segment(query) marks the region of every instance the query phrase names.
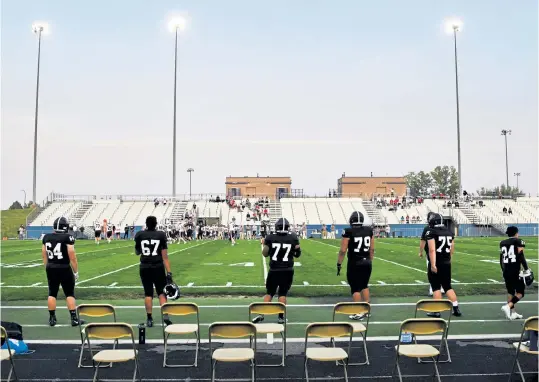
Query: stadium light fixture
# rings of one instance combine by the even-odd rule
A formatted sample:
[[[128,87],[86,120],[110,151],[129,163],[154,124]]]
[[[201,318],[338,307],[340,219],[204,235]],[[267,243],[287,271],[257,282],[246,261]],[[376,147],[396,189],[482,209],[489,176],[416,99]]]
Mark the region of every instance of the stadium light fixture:
[[[178,16],[171,18],[168,24],[169,30],[172,32],[180,31],[184,31],[186,29],[187,25],[187,21],[185,17],[181,16]]]
[[[445,22],[445,29],[448,34],[452,34],[456,32],[461,31],[462,27],[462,22],[460,19],[455,18],[451,19],[450,19]]]
[[[46,35],[50,31],[48,24],[43,22],[34,22],[32,25],[32,30],[38,37],[37,67],[36,84],[35,112],[34,121],[35,122],[34,129],[34,142],[33,165],[33,180],[32,199],[33,203],[37,203],[37,194],[36,196],[37,188],[37,146],[38,124],[38,117],[39,95],[40,65],[41,45],[42,35]]]

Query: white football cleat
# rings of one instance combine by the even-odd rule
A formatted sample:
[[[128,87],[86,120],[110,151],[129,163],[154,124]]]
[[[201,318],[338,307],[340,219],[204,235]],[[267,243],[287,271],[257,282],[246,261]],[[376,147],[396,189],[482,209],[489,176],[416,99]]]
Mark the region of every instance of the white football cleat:
[[[512,320],[511,312],[510,307],[506,304],[502,306],[501,309],[504,313],[507,319]]]
[[[511,320],[522,319],[523,317],[523,316],[519,314],[515,311],[511,312],[511,318],[510,318]]]

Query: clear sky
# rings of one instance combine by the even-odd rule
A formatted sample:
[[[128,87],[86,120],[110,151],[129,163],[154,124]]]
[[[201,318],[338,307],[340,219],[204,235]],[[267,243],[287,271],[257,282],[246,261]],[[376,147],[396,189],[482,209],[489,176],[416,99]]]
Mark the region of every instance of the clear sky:
[[[43,37],[38,145],[38,202],[52,191],[77,194],[171,194],[172,184],[172,116],[174,35],[168,31],[167,20],[176,13],[188,14],[189,25],[180,38],[178,84],[178,193],[189,192],[187,167],[194,167],[193,192],[224,193],[224,177],[249,175],[292,176],[293,187],[317,195],[335,187],[342,171],[351,176],[403,175],[410,171],[429,170],[438,165],[457,165],[453,39],[444,30],[444,20],[457,16],[464,22],[458,37],[461,103],[463,188],[471,191],[505,182],[505,160],[502,128],[514,131],[509,138],[510,183],[515,184],[514,172],[521,172],[520,185],[527,192],[538,193],[538,8],[536,0],[373,1],[345,0],[200,1],[82,0],[5,0],[1,2],[2,113],[1,118],[1,208],[7,208],[16,199],[23,200],[22,188],[31,198],[32,182],[34,107],[37,42],[30,25],[37,19],[50,23],[50,34]]]

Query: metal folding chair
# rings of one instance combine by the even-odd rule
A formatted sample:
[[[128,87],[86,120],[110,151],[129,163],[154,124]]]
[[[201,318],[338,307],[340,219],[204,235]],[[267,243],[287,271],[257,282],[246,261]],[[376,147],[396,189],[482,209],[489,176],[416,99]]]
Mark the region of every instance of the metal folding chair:
[[[365,314],[367,318],[366,321],[366,326],[362,323],[358,322],[351,322],[350,324],[352,325],[354,334],[359,332],[362,337],[363,346],[365,355],[365,361],[358,363],[353,363],[349,362],[351,355],[349,353],[348,366],[370,365],[369,360],[367,348],[367,334],[371,308],[370,304],[366,302],[342,302],[344,303],[339,303],[334,306],[333,317],[334,323],[337,314],[347,315],[358,314]]]
[[[200,334],[199,309],[197,305],[193,303],[166,303],[161,306],[161,312],[163,328],[164,352],[163,367],[197,367],[200,342]],[[194,334],[196,338],[195,359],[193,364],[184,365],[182,364],[167,364],[167,351],[168,339],[170,335],[184,335],[186,334]],[[163,315],[166,314],[170,316],[181,316],[196,315],[196,323],[188,323],[165,325]]]
[[[116,314],[115,309],[112,305],[108,304],[82,304],[76,307],[76,312],[79,323],[79,329],[81,341],[81,346],[79,359],[78,366],[80,368],[90,368],[94,366],[88,364],[88,365],[83,364],[84,349],[88,346],[86,341],[86,337],[85,326],[80,323],[82,323],[81,316],[87,317],[98,318],[112,316],[114,322],[116,322]],[[103,368],[112,367],[112,362],[108,365],[99,366]],[[117,344],[117,341],[114,341],[113,350]],[[92,354],[89,355],[92,357]]]
[[[402,376],[399,364],[400,357],[403,356],[410,358],[431,358],[435,369],[435,376],[439,382],[441,382],[437,364],[440,354],[439,350],[444,342],[444,339],[447,332],[447,325],[446,321],[440,318],[416,318],[403,321],[400,328],[398,344],[395,346],[396,352],[396,357],[395,366],[393,370],[397,369],[400,382],[402,382]],[[403,332],[410,333],[415,336],[420,335],[429,335],[441,333],[441,338],[439,348],[428,344],[414,344],[401,344]]]
[[[350,323],[344,322],[330,322],[326,323],[310,323],[306,329],[305,342],[305,359],[304,364],[305,374],[305,378],[307,382],[309,381],[308,368],[308,361],[311,360],[322,362],[336,362],[344,367],[344,378],[346,382],[348,381],[347,366],[348,355],[350,352],[353,334],[353,327]],[[330,347],[308,347],[308,341],[309,337],[328,338],[332,346]],[[334,337],[348,337],[348,351],[334,346]]]
[[[274,315],[282,313],[284,316],[285,324],[271,323],[262,323],[254,324],[257,330],[257,334],[280,334],[282,339],[282,358],[280,364],[266,364],[262,365],[257,363],[257,367],[272,367],[285,366],[286,350],[286,308],[285,304],[278,302],[272,302],[266,303],[262,302],[260,303],[253,303],[249,305],[249,321],[252,322],[252,315],[257,314],[270,315]]]
[[[438,363],[451,363],[450,349],[449,348],[447,339],[448,333],[450,326],[450,322],[452,314],[452,310],[453,306],[450,300],[444,299],[425,299],[421,300],[416,303],[414,318],[417,318],[418,311],[422,311],[428,313],[440,313],[442,316],[444,312],[448,312],[448,316],[446,320],[447,324],[447,332],[444,338],[444,345],[447,352],[447,358],[444,360],[438,360]],[[429,360],[423,360],[420,358],[418,358],[418,363],[424,362],[425,363],[429,363],[433,361]],[[444,349],[440,348],[440,353],[442,353]]]
[[[534,355],[539,355],[539,351],[534,351],[530,350],[530,347],[522,343],[523,338],[525,332],[530,330],[535,331],[539,331],[538,323],[539,321],[539,316],[534,316],[527,319],[524,323],[519,342],[512,343],[516,349],[515,360],[514,360],[509,378],[511,382],[514,371],[516,365],[518,368],[522,381],[524,382],[525,378],[520,364],[518,358],[521,352]]]
[[[11,349],[7,333],[4,327],[0,326],[0,335],[2,340],[4,340],[7,345],[7,349],[0,349],[0,361],[9,360],[11,364],[10,371],[8,375],[7,382],[10,382],[13,373],[15,380],[19,381],[18,380],[13,360],[13,356],[16,352],[12,349]]]
[[[209,328],[209,345],[211,357],[211,382],[215,381],[216,362],[239,362],[250,361],[251,369],[251,380],[254,382],[256,379],[256,365],[255,356],[257,339],[256,334],[256,327],[251,322],[218,322],[212,324]],[[240,338],[249,337],[251,346],[248,348],[232,347],[234,348],[220,348],[213,351],[212,337],[231,338]]]
[[[140,382],[142,381],[138,367],[138,356],[135,344],[134,335],[133,331],[130,325],[125,323],[90,323],[85,327],[86,334],[86,338],[90,352],[93,356],[92,357],[93,366],[95,370],[93,382],[98,381],[98,375],[100,363],[119,363],[123,362],[134,361],[135,367],[132,381],[135,382],[138,373]],[[131,338],[132,349],[118,349],[114,348],[109,350],[102,350],[94,354],[92,350],[91,339],[118,340],[126,337]]]

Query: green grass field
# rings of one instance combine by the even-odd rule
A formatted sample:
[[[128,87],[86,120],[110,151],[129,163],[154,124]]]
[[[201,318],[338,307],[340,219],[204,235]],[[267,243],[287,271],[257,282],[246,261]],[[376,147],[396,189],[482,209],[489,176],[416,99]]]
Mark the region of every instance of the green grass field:
[[[202,337],[207,337],[207,326],[216,321],[246,320],[248,303],[261,300],[268,263],[261,257],[259,241],[240,241],[234,248],[226,241],[202,241],[170,245],[169,251],[176,282],[182,287],[182,301],[197,302],[201,308]],[[523,321],[507,321],[499,309],[505,297],[498,261],[498,238],[458,238],[453,268],[454,287],[458,295],[464,315],[458,318],[452,317],[451,334],[485,338],[492,336],[518,335]],[[58,325],[51,329],[47,324],[48,315],[46,309],[47,287],[40,252],[40,243],[36,241],[3,241],[1,249],[1,266],[2,320],[19,322],[25,329],[25,338],[44,341],[75,341],[79,338],[77,328],[70,328],[64,301],[59,301]],[[369,324],[369,336],[396,336],[401,320],[414,316],[414,302],[426,296],[428,289],[425,260],[418,257],[418,239],[381,239],[376,241],[376,252],[371,281],[373,315]],[[77,303],[102,302],[110,303],[117,307],[118,320],[137,325],[145,320],[138,269],[139,259],[134,254],[134,241],[114,241],[110,244],[103,242],[98,246],[92,241],[81,241],[76,242],[80,277],[77,287]],[[289,298],[288,323],[289,337],[302,338],[307,324],[314,321],[332,320],[332,303],[349,300],[349,291],[344,275],[336,276],[336,259],[339,240],[302,240],[303,251],[296,268],[294,285]],[[526,317],[537,313],[537,284],[528,289],[526,297],[518,306],[518,311]],[[527,241],[526,255],[531,267],[537,269],[537,240],[531,239]],[[162,335],[159,325],[147,333],[149,339],[158,340]],[[154,310],[155,318],[160,321],[157,305]]]
[[[259,241],[239,241],[236,246],[231,246],[228,241],[202,241],[170,245],[169,252],[175,280],[181,287],[184,295],[193,296],[224,295],[239,296],[263,294],[268,262],[261,255]],[[77,297],[87,299],[120,299],[139,298],[142,293],[138,271],[139,258],[134,255],[134,241],[115,240],[110,244],[103,242],[98,246],[92,241],[81,241],[76,242],[80,278],[77,285]],[[377,239],[371,284],[372,296],[423,296],[428,289],[425,259],[418,257],[418,239]],[[501,276],[498,257],[499,238],[457,238],[453,268],[454,289],[461,295],[493,294],[502,295],[505,289]],[[36,241],[3,241],[1,249],[1,272],[2,301],[41,300],[47,298],[47,284],[40,252],[40,243]],[[341,276],[336,276],[336,260],[339,240],[302,240],[302,257],[297,261],[291,297],[347,296],[349,292],[344,271]],[[538,247],[536,239],[529,239],[527,243],[525,253],[531,268],[537,270]],[[529,292],[537,292],[536,283]]]
[[[26,209],[10,210],[2,210],[0,213],[0,219],[1,223],[0,228],[0,238],[5,236],[14,238],[18,236],[17,230],[21,224],[26,225],[26,218],[32,211],[31,207]]]

